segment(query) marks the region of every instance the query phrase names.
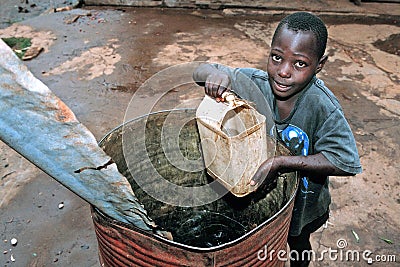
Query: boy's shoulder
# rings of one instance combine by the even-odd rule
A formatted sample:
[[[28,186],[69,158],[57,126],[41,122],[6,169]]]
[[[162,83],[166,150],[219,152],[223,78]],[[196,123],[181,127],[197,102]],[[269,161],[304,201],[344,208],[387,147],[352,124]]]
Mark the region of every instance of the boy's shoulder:
[[[238,70],[243,73],[253,78],[257,78],[265,80],[268,80],[268,73],[260,69],[254,68],[239,68]]]
[[[248,67],[243,67],[235,68],[227,66],[222,64],[216,63],[212,63],[210,64],[217,68],[224,71],[231,75],[236,76],[245,74],[244,75],[250,78],[255,79],[259,78],[264,80],[268,80],[268,73],[260,69]]]
[[[312,82],[311,86],[310,87],[305,93],[307,95],[317,96],[321,98],[319,102],[325,106],[331,106],[333,110],[334,109],[341,109],[341,106],[337,98],[334,94],[325,84],[321,79],[315,77]],[[317,101],[312,101],[315,102]]]

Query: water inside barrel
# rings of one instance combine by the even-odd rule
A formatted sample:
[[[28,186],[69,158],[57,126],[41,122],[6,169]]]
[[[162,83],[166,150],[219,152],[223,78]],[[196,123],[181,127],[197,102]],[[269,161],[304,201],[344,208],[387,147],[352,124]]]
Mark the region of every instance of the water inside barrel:
[[[212,247],[224,244],[237,239],[242,236],[247,232],[246,227],[239,222],[223,214],[206,210],[200,211],[183,210],[181,211],[174,211],[156,220],[160,226],[167,228],[172,234],[176,242],[197,247]]]

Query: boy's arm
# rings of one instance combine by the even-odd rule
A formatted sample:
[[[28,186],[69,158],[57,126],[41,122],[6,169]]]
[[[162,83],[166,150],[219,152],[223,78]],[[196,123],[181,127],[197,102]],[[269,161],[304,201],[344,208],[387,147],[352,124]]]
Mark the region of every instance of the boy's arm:
[[[228,74],[218,69],[213,65],[206,63],[204,63],[197,67],[193,73],[193,80],[199,85],[205,87],[205,93],[210,96],[216,98],[220,98],[223,93],[229,89],[231,82]]]
[[[250,183],[251,185],[264,184],[268,184],[273,181],[279,173],[285,173],[294,171],[298,171],[303,173],[304,175],[309,176],[313,175],[322,177],[334,175],[335,176],[351,176],[355,174],[346,172],[338,168],[328,161],[322,153],[318,153],[318,154],[306,156],[279,156],[271,158],[267,160],[261,165],[252,179]]]

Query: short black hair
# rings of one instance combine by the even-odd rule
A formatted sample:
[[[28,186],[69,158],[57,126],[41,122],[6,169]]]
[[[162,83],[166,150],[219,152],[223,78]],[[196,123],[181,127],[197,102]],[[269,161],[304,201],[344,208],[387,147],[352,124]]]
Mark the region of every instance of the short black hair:
[[[287,16],[281,20],[276,29],[272,39],[273,43],[277,34],[281,30],[283,26],[286,26],[287,28],[296,32],[301,31],[311,31],[316,38],[317,45],[316,49],[317,55],[320,59],[324,55],[326,47],[328,34],[327,29],[324,23],[320,18],[313,14],[306,12],[297,12]]]

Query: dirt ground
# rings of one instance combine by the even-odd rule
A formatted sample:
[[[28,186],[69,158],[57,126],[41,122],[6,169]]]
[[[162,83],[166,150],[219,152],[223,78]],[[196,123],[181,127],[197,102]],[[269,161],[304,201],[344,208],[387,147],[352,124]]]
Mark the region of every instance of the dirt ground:
[[[90,7],[32,17],[19,23],[1,24],[0,37],[20,36],[33,38],[33,45],[45,49],[36,58],[25,62],[34,75],[42,81],[73,110],[79,120],[89,128],[98,140],[115,127],[121,124],[130,101],[141,84],[157,72],[177,64],[199,61],[211,61],[236,66],[256,67],[265,69],[267,53],[273,31],[284,12],[268,11],[255,13],[251,15],[234,15],[230,12],[219,10],[197,10]],[[330,249],[338,249],[339,241],[346,245],[343,249],[363,252],[367,250],[387,261],[396,257],[396,262],[374,262],[375,266],[397,266],[400,261],[400,136],[400,75],[399,70],[400,16],[383,18],[367,17],[363,21],[341,14],[333,16],[321,15],[327,24],[330,37],[328,46],[329,60],[320,76],[339,99],[355,135],[363,167],[363,173],[354,177],[331,177],[332,202],[329,223],[312,236],[313,246],[317,254]],[[96,238],[90,215],[89,205],[27,161],[3,143],[0,144],[0,265],[5,266],[99,266]],[[170,108],[187,103],[195,107],[202,93],[200,89],[191,95],[170,96],[172,100],[167,102]],[[324,257],[324,261],[315,260],[312,266],[366,266],[366,261],[348,261]],[[143,108],[153,101],[150,93],[143,96]],[[19,242],[14,247],[9,241],[15,237]],[[400,5],[386,5],[398,10]],[[57,208],[60,203],[65,204],[63,209]]]

